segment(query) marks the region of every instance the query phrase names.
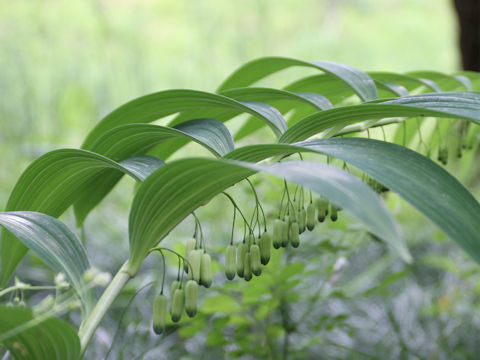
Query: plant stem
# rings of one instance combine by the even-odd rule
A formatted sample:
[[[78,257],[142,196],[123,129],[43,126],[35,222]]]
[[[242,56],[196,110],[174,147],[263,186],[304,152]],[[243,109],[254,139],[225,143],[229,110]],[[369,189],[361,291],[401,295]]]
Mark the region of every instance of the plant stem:
[[[126,262],[120,269],[114,277],[85,321],[80,327],[79,334],[81,345],[81,354],[83,354],[92,336],[109,308],[120,293],[126,284],[133,276],[127,271],[128,267],[128,262]]]

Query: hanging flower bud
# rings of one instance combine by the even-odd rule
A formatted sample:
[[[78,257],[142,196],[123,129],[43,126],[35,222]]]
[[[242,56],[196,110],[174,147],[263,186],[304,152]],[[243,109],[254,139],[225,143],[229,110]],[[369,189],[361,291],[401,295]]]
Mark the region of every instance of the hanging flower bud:
[[[281,246],[283,234],[283,223],[281,219],[275,219],[274,223],[273,232],[273,247],[278,250]]]
[[[167,301],[167,297],[163,294],[159,294],[155,296],[153,304],[153,329],[156,334],[161,334],[165,330],[166,324]]]
[[[225,274],[228,280],[233,280],[235,276],[236,272],[236,249],[233,245],[229,245],[226,250],[225,261]]]
[[[270,259],[270,254],[271,242],[270,235],[265,231],[262,235],[260,240],[259,241],[260,254],[261,260],[261,264],[266,265],[267,265]]]
[[[299,245],[299,229],[298,224],[297,222],[293,222],[291,225],[291,235],[290,242],[292,246],[292,247],[297,248]]]
[[[320,198],[316,200],[316,205],[318,212],[318,220],[319,222],[323,222],[328,214],[328,201],[322,198]],[[307,216],[308,218],[308,213]]]
[[[243,243],[242,243],[238,246],[237,253],[237,260],[236,264],[237,268],[237,273],[239,277],[244,277],[245,257],[246,253],[248,252],[247,245]]]
[[[195,316],[197,312],[198,290],[198,285],[194,280],[190,280],[186,282],[185,291],[185,310],[187,314],[191,318]]]
[[[205,252],[206,253],[203,253],[201,257],[200,278],[200,284],[207,288],[211,287],[212,281],[212,273],[211,258],[209,254]]]
[[[261,269],[260,249],[258,245],[255,244],[251,246],[250,251],[251,266],[251,270],[254,275],[258,276],[260,275],[262,270]]]
[[[184,309],[185,301],[185,293],[183,289],[179,288],[177,289],[176,289],[173,295],[172,303],[171,308],[171,318],[173,322],[178,322],[180,319],[182,315]]]
[[[245,254],[244,265],[244,278],[246,281],[250,281],[252,278],[252,273],[251,258],[251,254],[252,253],[248,252]]]
[[[192,251],[195,249],[195,245],[196,241],[194,238],[191,238],[187,240],[186,245],[185,258],[188,259],[189,259],[190,253]],[[184,269],[187,274],[189,270],[188,268],[188,264],[186,263],[184,263]]]
[[[307,222],[306,220],[308,230],[311,231],[314,229],[315,225],[315,206],[312,204],[314,203],[309,203],[307,207],[306,216],[307,214]]]

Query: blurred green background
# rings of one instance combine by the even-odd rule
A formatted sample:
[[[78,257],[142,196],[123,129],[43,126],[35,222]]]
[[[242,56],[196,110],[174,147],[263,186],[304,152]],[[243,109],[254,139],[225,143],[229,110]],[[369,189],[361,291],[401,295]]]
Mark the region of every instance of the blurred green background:
[[[4,208],[10,191],[26,166],[39,155],[56,148],[80,146],[83,138],[98,120],[124,102],[150,92],[171,88],[188,88],[212,91],[234,70],[246,61],[263,56],[277,55],[309,60],[328,60],[346,63],[367,71],[388,71],[433,70],[453,72],[459,69],[455,15],[450,0],[193,0],[106,0],[102,1],[70,0],[2,0],[0,4],[0,209]],[[326,225],[323,231],[309,234],[300,251],[275,256],[265,275],[248,285],[238,282],[224,286],[219,276],[215,288],[200,293],[204,301],[203,312],[179,331],[162,338],[154,337],[150,329],[152,290],[139,295],[121,322],[119,334],[110,358],[196,359],[206,355],[216,358],[281,358],[288,332],[289,359],[336,358],[475,359],[480,350],[475,335],[480,329],[478,310],[480,284],[475,278],[479,268],[437,229],[396,197],[390,196],[389,205],[402,226],[417,262],[409,268],[390,254],[384,246],[362,235],[347,221]],[[88,219],[84,235],[92,262],[107,271],[115,271],[127,254],[126,223],[131,196],[132,185],[127,178]],[[89,358],[103,358],[113,338],[122,308],[139,284],[158,277],[158,261],[147,261],[143,275],[134,281],[97,333],[96,342],[89,350]],[[213,248],[221,252],[230,231],[229,215],[219,215],[219,208],[226,207],[226,202],[217,200],[199,213]],[[20,273],[23,279],[50,281],[52,275],[32,258],[27,258]],[[192,232],[192,223],[187,221],[165,243],[175,247],[175,236],[182,241]],[[260,190],[274,210],[278,187]],[[305,70],[296,70],[275,79],[282,86]],[[249,204],[248,190],[238,194],[241,204]],[[71,213],[63,217],[73,227]],[[171,274],[176,271],[172,260]]]
[[[0,1],[0,92],[1,150],[0,191],[0,208],[4,206],[7,195],[22,170],[31,159],[52,148],[78,146],[91,127],[107,113],[128,100],[150,92],[171,88],[188,88],[213,91],[229,73],[245,62],[258,57],[274,55],[289,56],[307,60],[328,60],[346,63],[367,71],[375,70],[404,71],[424,69],[451,71],[457,69],[459,62],[456,49],[456,25],[452,7],[449,0],[283,0],[253,0],[231,1],[210,0],[184,1],[175,0],[149,1],[22,0],[10,1]]]

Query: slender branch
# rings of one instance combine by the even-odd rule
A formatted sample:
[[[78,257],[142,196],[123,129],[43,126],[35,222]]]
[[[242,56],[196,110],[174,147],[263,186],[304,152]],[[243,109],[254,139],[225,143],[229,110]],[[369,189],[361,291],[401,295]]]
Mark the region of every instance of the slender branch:
[[[82,324],[79,330],[79,334],[81,346],[81,354],[83,354],[96,329],[112,304],[121,292],[126,284],[133,276],[128,271],[128,261],[124,263],[124,264],[116,274],[102,295],[92,311]]]
[[[259,216],[258,212],[258,208],[260,208],[262,215],[264,223],[264,228],[266,232],[266,217],[262,206],[258,198],[258,195],[255,188],[252,183],[248,178],[245,179],[249,184],[255,197],[257,209],[257,222],[258,220],[258,216]],[[260,221],[259,224],[260,226]]]
[[[221,193],[226,196],[230,201],[234,207],[238,210],[243,219],[245,223],[248,227],[250,231],[250,233],[253,233],[253,231],[243,213],[236,203],[230,195],[224,191]]]
[[[107,360],[115,344],[121,327],[121,323],[123,319],[123,318],[132,302],[141,291],[150,286],[154,283],[153,281],[144,285],[135,292],[135,293],[130,299],[127,304],[123,309],[121,314],[119,318],[117,328],[115,333],[110,347],[104,359],[105,360]],[[163,257],[163,252],[162,255]]]
[[[192,273],[193,273],[193,268],[188,260],[183,256],[177,252],[171,249],[157,246],[149,250],[149,254],[150,253],[154,251],[167,251],[177,256],[179,260],[181,260],[185,263]],[[180,264],[179,263],[179,268],[181,268]]]
[[[45,290],[53,290],[59,288],[55,285],[49,286],[33,286],[29,285],[21,287],[15,285],[13,286],[5,289],[1,291],[0,292],[0,297],[5,295],[10,292],[18,290],[26,291]]]

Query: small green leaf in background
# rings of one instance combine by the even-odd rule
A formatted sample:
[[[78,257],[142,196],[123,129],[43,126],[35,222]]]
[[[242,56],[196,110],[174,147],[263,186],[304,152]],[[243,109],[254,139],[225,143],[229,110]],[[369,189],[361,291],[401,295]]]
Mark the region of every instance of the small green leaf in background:
[[[206,298],[202,305],[201,311],[205,313],[210,314],[217,313],[215,314],[221,313],[228,314],[235,313],[241,310],[241,305],[234,299],[228,295],[223,294],[219,294],[212,297]]]
[[[34,317],[31,310],[23,308],[2,306],[0,304],[0,346],[3,346],[9,350],[13,358],[17,360],[78,360],[80,356],[80,342],[75,329],[63,321],[52,317],[43,319]]]

